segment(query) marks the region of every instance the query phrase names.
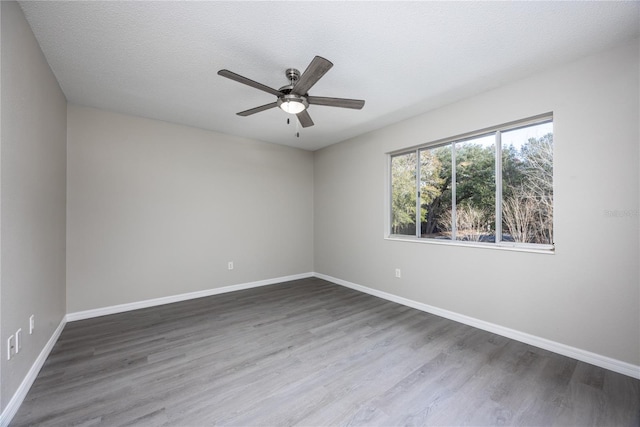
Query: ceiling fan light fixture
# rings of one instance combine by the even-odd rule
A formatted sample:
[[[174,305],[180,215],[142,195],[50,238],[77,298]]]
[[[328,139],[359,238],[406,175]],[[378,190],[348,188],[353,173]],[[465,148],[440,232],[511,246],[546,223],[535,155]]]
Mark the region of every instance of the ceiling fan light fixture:
[[[296,101],[288,101],[281,103],[280,108],[284,111],[290,114],[297,114],[305,110],[305,106],[300,102]]]
[[[280,108],[287,113],[292,114],[297,114],[303,111],[308,108],[308,103],[305,97],[292,94],[286,94],[279,98],[277,102]]]

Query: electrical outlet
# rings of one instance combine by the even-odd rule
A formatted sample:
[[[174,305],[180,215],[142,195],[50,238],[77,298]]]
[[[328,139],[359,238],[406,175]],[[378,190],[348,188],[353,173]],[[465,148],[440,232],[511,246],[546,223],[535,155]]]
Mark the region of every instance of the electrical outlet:
[[[15,336],[15,354],[17,355],[20,351],[22,347],[22,332],[21,328],[17,330]]]
[[[228,261],[228,270],[233,270],[234,268],[234,264],[231,260],[229,263]]]
[[[401,278],[401,270],[398,268],[396,268],[395,271],[395,277],[397,278]]]
[[[10,360],[12,357],[14,353],[15,346],[14,342],[14,336],[12,335],[8,338],[7,343],[7,360]]]
[[[33,332],[35,328],[35,315],[31,315],[29,318],[29,334],[33,334]]]

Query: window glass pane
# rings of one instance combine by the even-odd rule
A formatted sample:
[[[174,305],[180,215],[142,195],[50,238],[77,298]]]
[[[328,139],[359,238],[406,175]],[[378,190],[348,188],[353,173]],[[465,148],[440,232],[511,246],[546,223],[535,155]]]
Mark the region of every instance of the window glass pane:
[[[416,152],[391,157],[391,234],[415,235],[416,231],[416,175],[417,165]]]
[[[495,242],[495,133],[460,142],[455,144],[456,154],[456,240],[488,242]]]
[[[451,144],[442,147],[420,150],[420,157],[421,237],[445,239],[451,239],[451,209],[452,203]]]
[[[526,127],[502,133],[503,192],[502,209],[502,223],[504,240],[527,243],[552,244],[553,238],[553,124],[550,122]]]

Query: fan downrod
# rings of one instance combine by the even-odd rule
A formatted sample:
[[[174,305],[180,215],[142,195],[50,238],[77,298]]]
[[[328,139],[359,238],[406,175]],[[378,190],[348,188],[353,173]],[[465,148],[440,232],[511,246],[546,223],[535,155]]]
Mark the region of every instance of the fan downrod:
[[[292,84],[296,82],[300,77],[300,71],[294,68],[290,68],[285,71],[285,74],[288,80],[290,80]]]

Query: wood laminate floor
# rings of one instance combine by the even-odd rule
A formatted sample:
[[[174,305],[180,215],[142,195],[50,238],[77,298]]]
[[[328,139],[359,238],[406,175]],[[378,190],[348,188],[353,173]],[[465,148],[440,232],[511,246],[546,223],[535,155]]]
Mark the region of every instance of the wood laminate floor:
[[[338,426],[498,425],[625,426],[640,424],[640,381],[484,331],[316,279],[307,279],[92,319],[68,323],[11,425],[194,426]]]

